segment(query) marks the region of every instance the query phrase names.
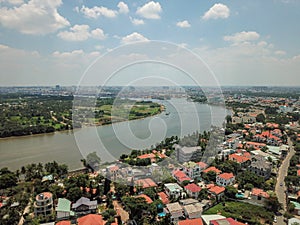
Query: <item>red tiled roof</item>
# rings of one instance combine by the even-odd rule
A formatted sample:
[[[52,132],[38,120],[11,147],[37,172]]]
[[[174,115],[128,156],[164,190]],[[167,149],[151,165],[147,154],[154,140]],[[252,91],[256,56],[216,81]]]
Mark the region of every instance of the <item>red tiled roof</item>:
[[[200,187],[197,185],[193,183],[189,184],[184,187],[185,189],[190,191],[194,193],[199,192],[202,190],[201,187]]]
[[[148,153],[150,154],[144,154],[137,157],[137,158],[142,159],[148,159],[146,158],[154,159],[155,157],[156,156],[152,153]]]
[[[185,180],[189,181],[192,179],[186,175],[183,171],[177,170],[174,172],[173,173],[174,177],[180,182],[187,181]]]
[[[139,156],[136,158],[142,159],[146,159],[148,158],[152,160],[150,161],[155,161],[156,157],[157,155],[157,157],[163,159],[161,158],[166,158],[166,155],[162,153],[155,151],[152,152],[154,153],[144,154]]]
[[[147,195],[145,194],[141,194],[135,197],[139,198],[140,198],[140,197],[145,199],[148,204],[150,204],[154,201]]]
[[[224,173],[220,174],[217,176],[223,179],[228,180],[234,178],[234,177],[233,173]]]
[[[164,192],[160,192],[158,193],[160,200],[161,198],[162,203],[164,204],[168,204],[169,202],[169,200],[167,194]]]
[[[266,123],[266,126],[270,128],[278,128],[279,126],[279,124],[275,123]]]
[[[197,218],[195,219],[191,219],[183,220],[178,222],[178,225],[203,225],[202,219],[201,218]]]
[[[297,170],[297,176],[300,176],[300,170]]]
[[[119,166],[111,166],[113,167],[109,167],[110,172],[113,172],[119,170]]]
[[[215,186],[215,184],[213,183],[209,183],[211,184],[207,184],[206,187],[207,189],[211,189],[210,188]]]
[[[243,148],[243,144],[239,143],[237,147],[238,149],[242,149]]]
[[[244,156],[236,154],[232,154],[230,155],[229,156],[229,160],[235,161],[239,163],[243,163],[250,160],[250,158],[248,157],[246,157],[243,155]]]
[[[202,172],[207,173],[211,171],[215,172],[217,174],[223,172],[215,167],[210,167],[206,169]]]
[[[138,185],[142,186],[142,188],[156,187],[158,185],[150,178],[145,178],[147,179],[143,179],[137,180],[136,179],[135,184]]]
[[[266,146],[266,144],[257,142],[249,142],[251,141],[245,143],[248,145],[252,145],[255,146],[253,145],[264,147],[262,146]]]
[[[269,194],[261,189],[257,188],[253,188],[251,192],[252,195],[256,196],[260,196],[265,198],[269,198]]]
[[[197,162],[197,163],[201,169],[203,169],[207,168],[208,165],[206,163],[202,162]]]
[[[71,221],[61,221],[57,223],[55,224],[57,225],[71,225]]]
[[[78,223],[78,225],[103,225],[106,223],[103,220],[101,215],[94,214],[91,214],[87,215],[77,219]]]
[[[225,187],[215,186],[211,187],[209,190],[210,192],[215,194],[218,195],[223,192],[225,191]]]

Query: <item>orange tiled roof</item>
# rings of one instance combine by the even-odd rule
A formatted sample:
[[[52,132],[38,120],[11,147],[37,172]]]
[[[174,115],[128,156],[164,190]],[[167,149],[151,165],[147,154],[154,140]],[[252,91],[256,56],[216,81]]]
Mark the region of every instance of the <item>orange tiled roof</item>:
[[[203,225],[202,219],[201,218],[197,218],[195,219],[191,219],[183,220],[178,222],[178,225]]]
[[[253,188],[251,192],[252,192],[252,195],[256,196],[260,196],[265,198],[269,198],[269,194],[261,189],[257,188]]]
[[[218,195],[223,192],[225,191],[225,187],[215,186],[211,187],[209,190],[210,192],[215,194]]]
[[[180,182],[186,181],[186,180],[188,181],[192,179],[189,177],[183,172],[179,170],[175,170],[177,171],[174,171],[173,175],[174,175],[176,179]]]
[[[223,179],[228,180],[234,178],[234,177],[233,173],[224,173],[220,174],[217,176]]]
[[[210,167],[206,169],[202,172],[207,173],[211,171],[215,172],[217,174],[223,172],[215,167]]]
[[[248,157],[243,156],[241,155],[235,154],[231,154],[230,156],[229,154],[229,159],[235,161],[239,163],[242,163],[247,161],[251,159]]]
[[[136,180],[135,183],[137,185],[141,185],[143,188],[156,187],[157,185],[151,178],[148,178],[144,179]]]
[[[185,189],[190,191],[194,193],[199,192],[202,190],[201,187],[200,187],[197,185],[193,183],[189,184],[184,187]]]
[[[139,198],[140,197],[145,199],[148,204],[150,204],[154,201],[147,195],[145,194],[141,194],[137,196],[135,196]]]
[[[168,204],[169,202],[168,196],[167,196],[165,192],[159,192],[158,194],[163,204]]]
[[[71,221],[61,221],[57,223],[55,224],[57,225],[71,225]]]
[[[297,176],[300,176],[300,170],[297,170]]]
[[[204,162],[197,162],[197,163],[201,169],[203,169],[207,168],[208,165]]]
[[[102,216],[100,215],[94,214],[90,214],[88,215],[87,215],[77,219],[78,223],[78,225],[103,225],[106,223],[103,220]]]

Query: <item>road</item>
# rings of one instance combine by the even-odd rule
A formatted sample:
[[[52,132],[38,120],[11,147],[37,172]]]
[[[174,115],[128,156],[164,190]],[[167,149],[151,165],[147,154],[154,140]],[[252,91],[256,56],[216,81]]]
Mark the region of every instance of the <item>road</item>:
[[[284,180],[287,175],[288,167],[289,167],[290,159],[294,156],[295,152],[292,142],[289,138],[288,140],[289,148],[290,148],[289,152],[285,159],[283,161],[278,171],[277,182],[276,181],[275,191],[277,198],[278,196],[278,201],[282,204],[283,208],[283,209],[280,211],[281,215],[277,217],[277,223],[275,224],[281,225],[285,224],[283,214],[286,212],[287,208],[287,203],[286,196],[285,191],[286,193],[286,188]]]

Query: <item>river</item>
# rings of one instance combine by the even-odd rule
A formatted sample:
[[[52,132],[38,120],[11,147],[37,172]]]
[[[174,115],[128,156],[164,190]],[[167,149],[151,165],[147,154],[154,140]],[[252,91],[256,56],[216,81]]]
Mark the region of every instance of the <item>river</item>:
[[[139,120],[116,123],[112,125],[93,127],[86,127],[72,131],[68,131],[22,137],[13,137],[0,140],[0,168],[5,167],[14,170],[18,169],[22,166],[30,163],[47,162],[55,160],[60,163],[66,163],[70,169],[74,169],[82,167],[80,160],[82,158],[92,151],[96,151],[103,161],[112,161],[118,158],[122,153],[129,153],[131,149],[144,149],[156,144],[165,138],[173,135],[182,136],[189,134],[197,130],[200,131],[209,130],[212,125],[220,126],[223,122],[227,112],[224,107],[190,102],[184,99],[174,99],[167,101],[159,101],[166,106],[166,111],[158,115]]]

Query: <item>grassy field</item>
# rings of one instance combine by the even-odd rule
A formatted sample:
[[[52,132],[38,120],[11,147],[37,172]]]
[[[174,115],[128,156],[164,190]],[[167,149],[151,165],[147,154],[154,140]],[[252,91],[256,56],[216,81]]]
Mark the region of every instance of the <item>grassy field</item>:
[[[236,219],[242,222],[248,222],[248,224],[256,224],[269,223],[273,221],[274,214],[263,207],[245,203],[239,202],[223,202],[225,203],[220,203],[217,205],[211,208],[203,213],[204,215],[215,214],[220,214],[226,217],[230,217],[234,219]]]

